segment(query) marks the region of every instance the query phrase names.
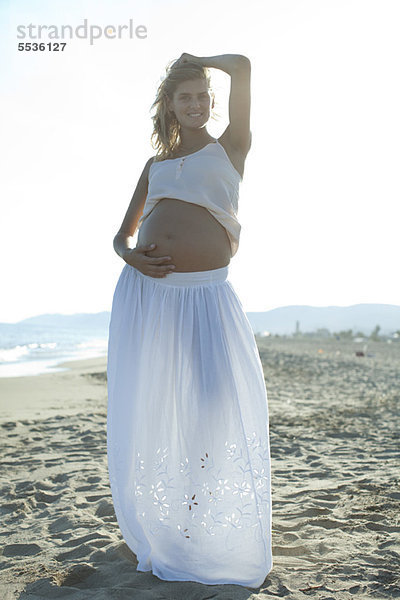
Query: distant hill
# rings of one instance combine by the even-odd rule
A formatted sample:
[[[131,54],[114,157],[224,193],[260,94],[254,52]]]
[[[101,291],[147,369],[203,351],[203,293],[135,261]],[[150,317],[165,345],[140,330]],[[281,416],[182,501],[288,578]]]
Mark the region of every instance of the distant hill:
[[[327,307],[316,307],[304,305],[279,307],[265,312],[246,312],[254,333],[269,332],[273,334],[284,334],[289,335],[295,332],[297,320],[299,323],[299,329],[302,333],[313,332],[320,328],[326,328],[332,332],[351,329],[355,333],[360,331],[368,336],[378,324],[380,328],[380,334],[387,335],[400,329],[400,306],[385,304],[359,304],[346,307],[331,306]],[[97,313],[78,313],[69,315],[59,314],[45,314],[32,317],[19,321],[17,325],[21,325],[80,330],[78,329],[102,331],[107,335],[110,318],[110,311],[104,311]],[[16,324],[5,324],[1,326],[11,326]]]
[[[108,328],[110,317],[110,311],[104,311],[97,313],[77,313],[68,315],[55,313],[53,314],[44,314],[27,318],[18,322],[18,324],[41,326],[42,327],[51,327],[72,328],[77,329],[82,328],[86,329],[90,328],[97,329]]]
[[[331,306],[327,307],[314,307],[305,305],[281,307],[265,312],[250,312],[246,313],[255,333],[267,331],[273,334],[293,334],[296,329],[296,321],[299,321],[299,330],[303,333],[315,331],[320,328],[327,328],[331,333],[351,329],[354,333],[359,332],[369,335],[377,325],[381,326],[379,333],[387,335],[400,329],[400,306],[387,304],[358,304],[346,307]]]

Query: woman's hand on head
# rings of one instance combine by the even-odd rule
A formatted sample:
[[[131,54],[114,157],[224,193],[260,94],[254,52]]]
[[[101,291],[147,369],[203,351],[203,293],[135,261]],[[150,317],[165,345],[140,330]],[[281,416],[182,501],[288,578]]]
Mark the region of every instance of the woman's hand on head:
[[[152,244],[153,245],[137,246],[131,249],[127,249],[123,256],[124,261],[146,275],[159,278],[163,277],[168,273],[174,271],[175,265],[172,265],[172,258],[168,256],[160,257],[151,257],[146,255],[145,253],[155,249],[156,245]]]
[[[203,58],[192,55],[188,53],[182,53],[179,59],[174,63],[174,67],[179,66],[180,66],[185,63],[189,62],[193,62],[198,64],[203,67],[202,59]]]

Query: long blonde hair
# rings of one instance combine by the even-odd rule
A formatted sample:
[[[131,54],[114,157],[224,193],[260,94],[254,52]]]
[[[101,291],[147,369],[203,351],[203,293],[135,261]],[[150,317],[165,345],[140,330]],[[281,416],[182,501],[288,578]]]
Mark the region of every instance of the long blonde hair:
[[[177,86],[182,82],[190,80],[203,79],[206,81],[208,90],[212,91],[211,84],[211,77],[208,68],[202,66],[194,62],[187,62],[176,66],[177,60],[173,60],[168,63],[166,69],[166,75],[162,80],[157,90],[156,98],[151,107],[156,109],[155,115],[151,117],[153,121],[153,132],[151,135],[151,142],[153,147],[157,152],[155,159],[156,161],[165,159],[172,155],[178,149],[181,142],[180,133],[180,125],[174,113],[170,112],[168,108],[167,99],[172,99]],[[215,118],[215,111],[212,111],[211,118]]]

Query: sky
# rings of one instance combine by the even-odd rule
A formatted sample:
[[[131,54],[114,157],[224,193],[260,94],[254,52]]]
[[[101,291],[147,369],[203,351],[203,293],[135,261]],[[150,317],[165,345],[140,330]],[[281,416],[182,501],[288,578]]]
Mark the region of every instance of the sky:
[[[233,53],[247,55],[251,62],[251,120],[252,142],[241,185],[238,217],[242,227],[239,250],[230,262],[229,277],[246,311],[263,311],[286,305],[345,306],[360,303],[400,304],[399,263],[400,163],[400,85],[398,74],[400,3],[396,0],[256,0],[184,1],[70,0],[3,0],[0,4],[0,117],[1,203],[0,236],[1,267],[0,322],[12,322],[43,313],[97,312],[111,309],[113,292],[124,263],[113,249],[113,240],[123,218],[145,163],[155,152],[151,145],[151,107],[168,63],[185,52],[202,57]],[[66,39],[65,51],[19,52],[17,26],[40,25],[83,25],[86,18],[88,26],[144,25],[146,37],[111,39]],[[210,120],[207,129],[214,138],[220,136],[228,124],[229,75],[217,69],[210,69],[219,120]]]

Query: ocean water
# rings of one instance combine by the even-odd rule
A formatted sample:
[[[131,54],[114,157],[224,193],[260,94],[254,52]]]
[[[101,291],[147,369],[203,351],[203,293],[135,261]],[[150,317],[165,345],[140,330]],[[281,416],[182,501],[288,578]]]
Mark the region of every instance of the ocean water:
[[[108,325],[106,321],[96,326],[84,325],[69,326],[65,324],[48,323],[44,322],[34,323],[28,322],[10,323],[0,323],[0,377],[16,377],[67,370],[56,366],[65,361],[104,356],[107,354],[108,332]]]

